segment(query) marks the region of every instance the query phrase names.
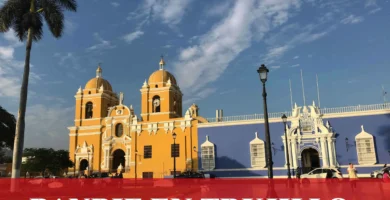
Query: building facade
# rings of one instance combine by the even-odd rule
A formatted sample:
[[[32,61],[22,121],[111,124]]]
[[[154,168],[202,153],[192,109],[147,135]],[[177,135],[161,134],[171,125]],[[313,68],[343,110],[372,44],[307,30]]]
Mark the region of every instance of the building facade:
[[[314,168],[325,167],[335,167],[340,168],[344,176],[349,163],[354,164],[358,171],[359,176],[369,176],[370,172],[378,169],[390,162],[390,104],[383,104],[337,108],[330,108],[321,109],[314,105],[298,107],[296,104],[290,113],[274,113],[269,113],[269,123],[273,161],[274,177],[287,177],[287,156],[288,154],[293,176],[298,166],[303,172],[307,172]],[[198,131],[198,147],[203,150],[198,152],[199,162],[199,169],[219,177],[248,177],[267,176],[264,125],[263,115],[225,117],[221,116],[222,111],[218,111],[215,119],[208,119],[208,123],[199,124]],[[288,115],[288,121],[285,128],[281,117],[284,114]],[[285,129],[288,143],[288,152],[286,150]]]
[[[195,150],[197,142],[197,126],[199,121],[206,121],[198,115],[198,107],[194,104],[182,115],[182,94],[174,76],[164,69],[165,61],[161,59],[159,69],[151,74],[148,80],[144,82],[140,90],[141,94],[141,114],[137,117],[132,107],[123,104],[123,93],[117,95],[109,82],[102,77],[102,70],[100,65],[96,72],[96,77],[88,81],[84,88],[79,88],[75,96],[76,101],[74,126],[68,128],[70,140],[69,149],[71,160],[75,162],[75,167],[69,170],[69,174],[78,174],[82,172],[116,172],[120,170],[124,173],[124,177],[133,178],[161,178],[165,176],[172,175],[174,170],[173,157],[176,157],[176,174],[186,170],[198,170],[197,154]],[[172,138],[175,132],[176,138]]]

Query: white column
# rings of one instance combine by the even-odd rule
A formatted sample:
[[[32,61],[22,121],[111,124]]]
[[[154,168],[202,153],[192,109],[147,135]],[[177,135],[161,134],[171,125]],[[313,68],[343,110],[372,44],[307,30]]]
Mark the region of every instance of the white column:
[[[105,156],[104,154],[105,160],[105,169],[109,169],[109,160],[110,162],[109,157],[109,150],[107,147],[105,150]]]
[[[126,173],[130,168],[131,152],[131,147],[130,145],[126,147],[126,151],[125,164],[125,169]]]
[[[335,162],[335,166],[339,165],[338,164],[337,159],[337,157],[335,145],[335,140],[337,139],[333,138],[332,139],[332,143],[331,141],[332,149],[331,148],[333,156]]]
[[[327,138],[328,150],[328,152],[330,164],[331,167],[335,167],[335,164],[333,155],[332,140],[331,138]]]
[[[287,168],[287,153],[290,153],[288,152],[287,151],[286,145],[287,145],[285,142],[285,138],[282,138],[284,147],[285,162],[285,166],[283,167]]]
[[[323,167],[328,167],[328,164],[327,153],[325,138],[322,137],[320,138],[321,142],[321,149],[322,155]]]
[[[288,151],[290,161],[290,165],[291,169],[293,169],[297,167],[294,163],[293,160],[292,145],[291,139],[288,140],[289,153]]]
[[[297,149],[296,144],[297,146],[297,142],[296,138],[294,138],[291,140],[292,158],[292,164],[293,162],[295,169],[298,165],[297,164]]]

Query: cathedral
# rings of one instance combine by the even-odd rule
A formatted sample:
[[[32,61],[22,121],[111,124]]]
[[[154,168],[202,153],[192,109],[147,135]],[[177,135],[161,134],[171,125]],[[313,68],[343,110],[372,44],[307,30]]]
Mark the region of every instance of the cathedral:
[[[76,166],[69,170],[68,174],[83,172],[113,172],[122,171],[125,178],[162,178],[188,170],[199,171],[218,177],[267,177],[264,125],[264,116],[259,114],[223,117],[223,110],[217,110],[215,118],[203,118],[198,115],[198,107],[194,104],[183,112],[182,107],[182,93],[174,76],[164,69],[165,61],[161,59],[158,70],[152,73],[149,78],[141,87],[141,114],[136,116],[132,107],[123,104],[123,93],[118,94],[114,93],[111,84],[102,77],[102,70],[99,65],[95,77],[88,81],[84,88],[79,88],[75,96],[76,101],[74,126],[69,127],[70,136],[69,153]],[[289,165],[293,174],[298,169],[305,173],[326,167],[338,168],[345,174],[349,163],[354,164],[358,171],[358,177],[370,177],[372,171],[381,168],[390,161],[390,103],[341,107],[337,108],[320,108],[314,101],[312,105],[292,106],[290,113],[269,113],[269,129],[271,141],[274,177],[286,177]],[[280,118],[284,114],[288,117],[286,123]]]
[[[140,90],[141,94],[141,114],[137,117],[132,107],[123,104],[123,93],[118,94],[114,93],[111,84],[103,78],[100,65],[96,71],[96,76],[87,82],[84,88],[79,88],[75,96],[76,101],[74,126],[68,128],[70,132],[69,149],[71,160],[75,163],[75,167],[70,169],[68,174],[78,174],[82,172],[116,172],[121,169],[125,178],[161,178],[178,173],[189,170],[198,171],[197,136],[197,124],[206,120],[198,115],[198,107],[194,104],[188,108],[183,117],[182,102],[182,93],[174,76],[164,69],[165,61],[161,58],[159,69],[151,74],[148,80],[144,82]],[[176,170],[174,170],[174,156]]]

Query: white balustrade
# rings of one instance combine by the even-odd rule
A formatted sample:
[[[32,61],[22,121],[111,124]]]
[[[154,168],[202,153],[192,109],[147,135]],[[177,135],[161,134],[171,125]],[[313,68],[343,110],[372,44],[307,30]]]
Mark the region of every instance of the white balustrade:
[[[321,114],[335,114],[344,113],[363,112],[372,111],[385,110],[389,110],[390,108],[390,103],[383,103],[381,104],[363,105],[332,108],[321,108],[320,111]],[[220,118],[221,119],[214,118],[206,118],[206,120],[210,123],[230,122],[237,121],[259,120],[264,120],[264,115],[262,114],[253,114],[249,115],[229,116],[228,116]],[[278,113],[269,113],[268,116],[269,119],[280,119],[283,114],[286,114],[287,117],[290,117],[292,114],[292,112],[280,112]]]

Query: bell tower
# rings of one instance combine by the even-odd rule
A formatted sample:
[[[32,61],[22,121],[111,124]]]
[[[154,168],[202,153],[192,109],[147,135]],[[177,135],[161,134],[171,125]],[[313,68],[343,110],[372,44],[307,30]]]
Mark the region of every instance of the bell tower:
[[[141,116],[144,121],[157,121],[166,120],[174,118],[178,118],[182,117],[182,94],[177,84],[175,77],[170,73],[164,69],[165,62],[162,56],[159,65],[159,70],[152,73],[147,82],[146,79],[141,89]]]
[[[106,80],[102,78],[102,69],[99,65],[96,71],[96,77],[89,80],[83,90],[80,85],[75,97],[76,101],[75,110],[75,126],[82,126],[95,125],[100,124],[100,119],[106,117],[107,115],[108,108],[112,106],[117,104],[118,98],[116,94],[112,91],[112,87],[110,83]]]

